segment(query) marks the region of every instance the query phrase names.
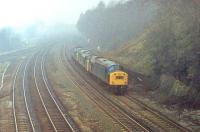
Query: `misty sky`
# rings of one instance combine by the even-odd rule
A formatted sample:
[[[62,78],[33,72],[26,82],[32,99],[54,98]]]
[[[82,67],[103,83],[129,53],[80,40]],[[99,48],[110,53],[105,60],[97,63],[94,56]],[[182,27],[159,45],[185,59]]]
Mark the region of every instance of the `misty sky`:
[[[23,26],[34,23],[36,21],[41,21],[50,24],[57,22],[55,23],[60,23],[75,24],[81,12],[83,12],[88,9],[91,8],[95,7],[100,1],[104,1],[106,4],[112,1],[116,2],[120,0],[0,0],[0,28],[6,26],[18,27]]]

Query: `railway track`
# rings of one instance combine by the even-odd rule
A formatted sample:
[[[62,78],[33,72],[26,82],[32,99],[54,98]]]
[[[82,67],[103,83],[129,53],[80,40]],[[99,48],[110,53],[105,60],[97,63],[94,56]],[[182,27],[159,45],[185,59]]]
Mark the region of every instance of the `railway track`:
[[[27,69],[27,67],[29,63],[30,59],[25,62],[19,65],[15,74],[15,75],[12,88],[13,90],[12,98],[13,104],[13,114],[15,130],[16,132],[21,131],[30,131],[35,132],[35,128],[32,117],[31,117],[29,105],[28,106],[27,99],[28,101],[27,92],[25,86],[25,80]],[[21,81],[22,78],[22,84],[18,83],[17,82],[17,81]],[[21,76],[19,75],[21,72]]]
[[[4,81],[5,75],[8,69],[9,65],[8,63],[2,74],[1,80],[0,93],[1,91],[1,90],[4,86]]]
[[[166,116],[164,115],[160,112],[154,109],[143,103],[143,102],[132,96],[127,94],[125,97],[131,101],[132,103],[136,104],[142,108],[147,114],[144,115],[144,117],[148,119],[153,121],[153,122],[157,124],[159,123],[159,126],[163,128],[164,130],[169,131],[174,131],[178,132],[176,131],[185,132],[190,132],[190,130],[182,126],[174,121],[170,119]],[[124,103],[131,108],[133,107],[130,107],[130,104],[127,104],[126,102],[122,102]]]
[[[12,94],[9,93],[12,93],[12,84],[9,82],[12,82],[14,77],[15,71],[16,73],[17,68],[15,64],[16,63],[8,63],[10,64],[6,66],[3,73],[1,74],[3,74],[1,78],[0,98],[0,108],[1,106],[0,113],[0,131],[4,132],[7,131],[14,131],[14,122],[12,114]]]
[[[76,132],[80,130],[76,127],[75,126],[73,121],[72,120],[65,111],[64,107],[61,104],[54,94],[52,90],[52,88],[50,88],[46,74],[44,63],[45,63],[45,54],[43,54],[41,59],[42,60],[38,61],[38,56],[35,62],[34,69],[34,78],[38,94],[42,103],[42,105],[45,110],[47,116],[52,127],[52,130],[56,132],[61,131],[67,131]],[[37,73],[35,72],[38,71]],[[42,79],[42,83],[41,81]]]
[[[136,120],[133,116],[122,109],[112,101],[107,98],[105,98],[102,94],[98,92],[94,89],[87,85],[86,86],[86,82],[82,79],[77,77],[75,74],[72,67],[71,68],[71,64],[67,63],[69,62],[63,59],[66,57],[61,57],[60,60],[60,62],[66,62],[65,65],[67,69],[67,71],[70,71],[70,73],[67,73],[71,75],[72,76],[67,78],[77,87],[80,88],[81,91],[96,104],[109,116],[115,121],[115,123],[120,125],[122,131],[143,131],[147,132],[152,131],[151,129],[137,119]],[[79,81],[77,81],[77,78],[78,78]]]
[[[48,52],[44,52],[42,53],[31,57],[25,61],[18,65],[16,72],[14,76],[12,87],[12,100],[13,102],[12,107],[15,129],[16,132],[21,131],[30,131],[34,132],[41,131],[36,125],[35,121],[36,121],[32,113],[36,111],[33,111],[33,106],[38,106],[43,109],[43,113],[34,113],[41,116],[49,121],[47,121],[39,125],[48,125],[45,130],[58,132],[59,131],[69,131],[73,132],[80,131],[69,115],[59,99],[56,95],[55,91],[52,87],[48,79],[45,68],[45,63]],[[128,94],[124,96],[112,98],[107,96],[102,89],[102,86],[100,86],[93,80],[87,80],[90,75],[85,75],[85,72],[81,70],[70,61],[66,53],[65,48],[63,50],[60,54],[59,61],[66,67],[68,74],[65,74],[71,82],[77,87],[91,100],[107,115],[112,118],[116,125],[120,125],[122,131],[143,131],[147,132],[152,131],[168,131],[185,132],[190,131],[167,117],[161,113],[153,109],[147,105]],[[27,85],[27,72],[31,67],[33,70],[33,76],[35,92],[30,94],[30,90]],[[37,105],[31,105],[30,95],[33,97],[38,97],[36,102],[32,102]],[[30,62],[34,64],[30,67]],[[125,106],[120,105],[124,104]]]
[[[71,116],[70,118],[62,105],[58,100],[51,89],[47,78],[44,64],[45,62],[46,52],[42,53],[37,51],[37,55],[35,54],[25,61],[21,62],[16,71],[14,77],[12,85],[12,110],[14,123],[14,127],[16,132],[31,131],[29,132],[51,131],[58,132],[65,131],[70,132],[75,132],[79,131],[78,127],[76,128],[72,121]],[[38,58],[41,54],[43,58]],[[40,109],[38,112],[38,108]],[[29,74],[26,73],[29,72]]]
[[[121,100],[122,99],[117,99],[117,102],[123,102],[124,105],[125,103],[128,108],[129,106],[129,113],[133,113],[133,116],[136,116],[141,119],[138,119],[143,121],[139,121],[145,124],[149,124],[147,125],[150,129],[151,127],[153,131],[170,131],[168,132],[174,131],[178,132],[178,131],[182,132],[186,132],[190,131],[190,130],[184,127],[183,127],[179,124],[172,120],[168,118],[162,114],[154,110],[153,110],[140,101],[130,96],[126,96],[132,103],[132,104],[128,104],[128,103]],[[98,92],[101,94],[102,94],[103,98],[108,98],[109,101],[111,99],[107,97],[103,94],[103,93],[100,87],[95,84],[95,85],[86,79],[85,80],[85,75],[81,74],[75,66],[73,66],[76,71],[81,77],[79,77],[79,81],[81,78],[86,82],[84,83],[90,84],[92,88],[97,90],[95,91]],[[133,106],[130,106],[134,103],[134,107],[135,105],[137,108],[136,110]],[[64,57],[67,57],[65,54]],[[139,112],[138,109],[139,108],[140,108]],[[97,88],[98,86],[99,88],[99,89]],[[123,96],[122,98],[124,98]],[[118,105],[117,103],[116,105]],[[119,107],[120,109],[120,106]]]

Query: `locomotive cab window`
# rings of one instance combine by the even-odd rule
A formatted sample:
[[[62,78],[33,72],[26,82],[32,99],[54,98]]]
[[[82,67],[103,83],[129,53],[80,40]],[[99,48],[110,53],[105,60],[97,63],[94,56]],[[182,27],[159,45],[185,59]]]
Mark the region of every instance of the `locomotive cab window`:
[[[117,70],[121,70],[121,66],[119,65],[112,65],[112,66],[108,68],[108,72],[112,72]]]

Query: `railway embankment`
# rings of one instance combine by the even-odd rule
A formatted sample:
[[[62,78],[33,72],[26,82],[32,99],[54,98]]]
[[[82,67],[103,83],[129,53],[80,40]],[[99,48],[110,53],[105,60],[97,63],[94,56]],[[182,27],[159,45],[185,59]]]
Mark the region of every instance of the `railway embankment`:
[[[199,43],[200,39],[199,34],[200,28],[199,24],[200,20],[200,6],[199,2],[195,0],[187,1],[182,0],[178,1],[169,0],[164,2],[160,0],[153,0],[151,1],[129,1],[106,7],[102,2],[94,9],[85,12],[79,19],[77,26],[81,33],[89,39],[88,44],[94,48],[98,47],[99,50],[108,51],[106,58],[111,58],[125,65],[129,69],[141,74],[148,84],[148,86],[144,89],[158,94],[152,96],[156,96],[158,101],[169,105],[175,105],[182,109],[200,109],[200,92],[199,88],[200,84],[200,47]],[[88,25],[86,20],[90,20],[90,25]],[[94,15],[98,13],[98,17]],[[134,8],[135,5],[138,8]],[[117,13],[116,10],[120,10]],[[96,23],[100,21],[102,23]]]
[[[187,120],[195,124],[199,125],[200,119],[200,88],[199,90],[200,82],[200,49],[199,40],[200,42],[199,31],[200,13],[199,2],[194,0],[190,1],[177,1],[169,0],[169,1],[156,4],[155,15],[145,28],[133,35],[133,37],[125,40],[120,44],[108,45],[112,48],[105,49],[108,51],[105,56],[114,60],[125,66],[129,72],[130,77],[129,92],[133,92],[133,94],[140,95],[142,101],[149,100],[145,103],[152,105],[156,104],[162,107],[160,110],[175,114],[171,114],[181,120]],[[116,39],[123,36],[125,32],[120,28],[125,27],[126,23],[122,20],[123,25],[119,26],[117,29],[119,37],[110,37],[114,43],[121,43]],[[132,14],[124,14],[126,15],[119,14],[123,17],[133,17]],[[89,16],[93,17],[89,12],[82,16],[82,18]],[[101,47],[106,48],[106,44],[109,40],[105,38],[105,45],[101,45]],[[114,31],[111,27],[110,31],[104,30],[104,34]],[[121,6],[126,6],[121,4],[110,9],[116,9]],[[82,32],[81,24],[85,25],[81,20],[79,24],[80,28]],[[102,14],[99,18],[107,17],[107,15]],[[104,23],[105,25],[109,26],[109,23]],[[99,45],[99,43],[95,45],[93,41],[93,46]],[[129,32],[130,28],[125,31]],[[109,9],[106,14],[109,14]],[[133,27],[137,25],[132,24]],[[116,50],[110,50],[114,48]]]

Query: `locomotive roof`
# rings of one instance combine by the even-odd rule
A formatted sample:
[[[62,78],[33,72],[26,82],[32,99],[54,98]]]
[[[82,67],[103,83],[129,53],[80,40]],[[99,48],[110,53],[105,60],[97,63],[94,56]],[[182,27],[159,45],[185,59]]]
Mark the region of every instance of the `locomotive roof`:
[[[107,67],[109,67],[115,65],[119,65],[119,64],[115,62],[101,57],[97,57],[96,60],[97,62]]]
[[[91,56],[91,60],[92,62],[96,62],[108,68],[109,67],[113,66],[114,65],[119,65],[119,64],[111,60],[109,60],[105,58],[94,55],[92,55],[92,54],[89,50],[81,48],[82,47],[78,47],[74,49],[78,50],[76,51],[79,52],[81,54],[82,54],[83,57],[86,57]]]

